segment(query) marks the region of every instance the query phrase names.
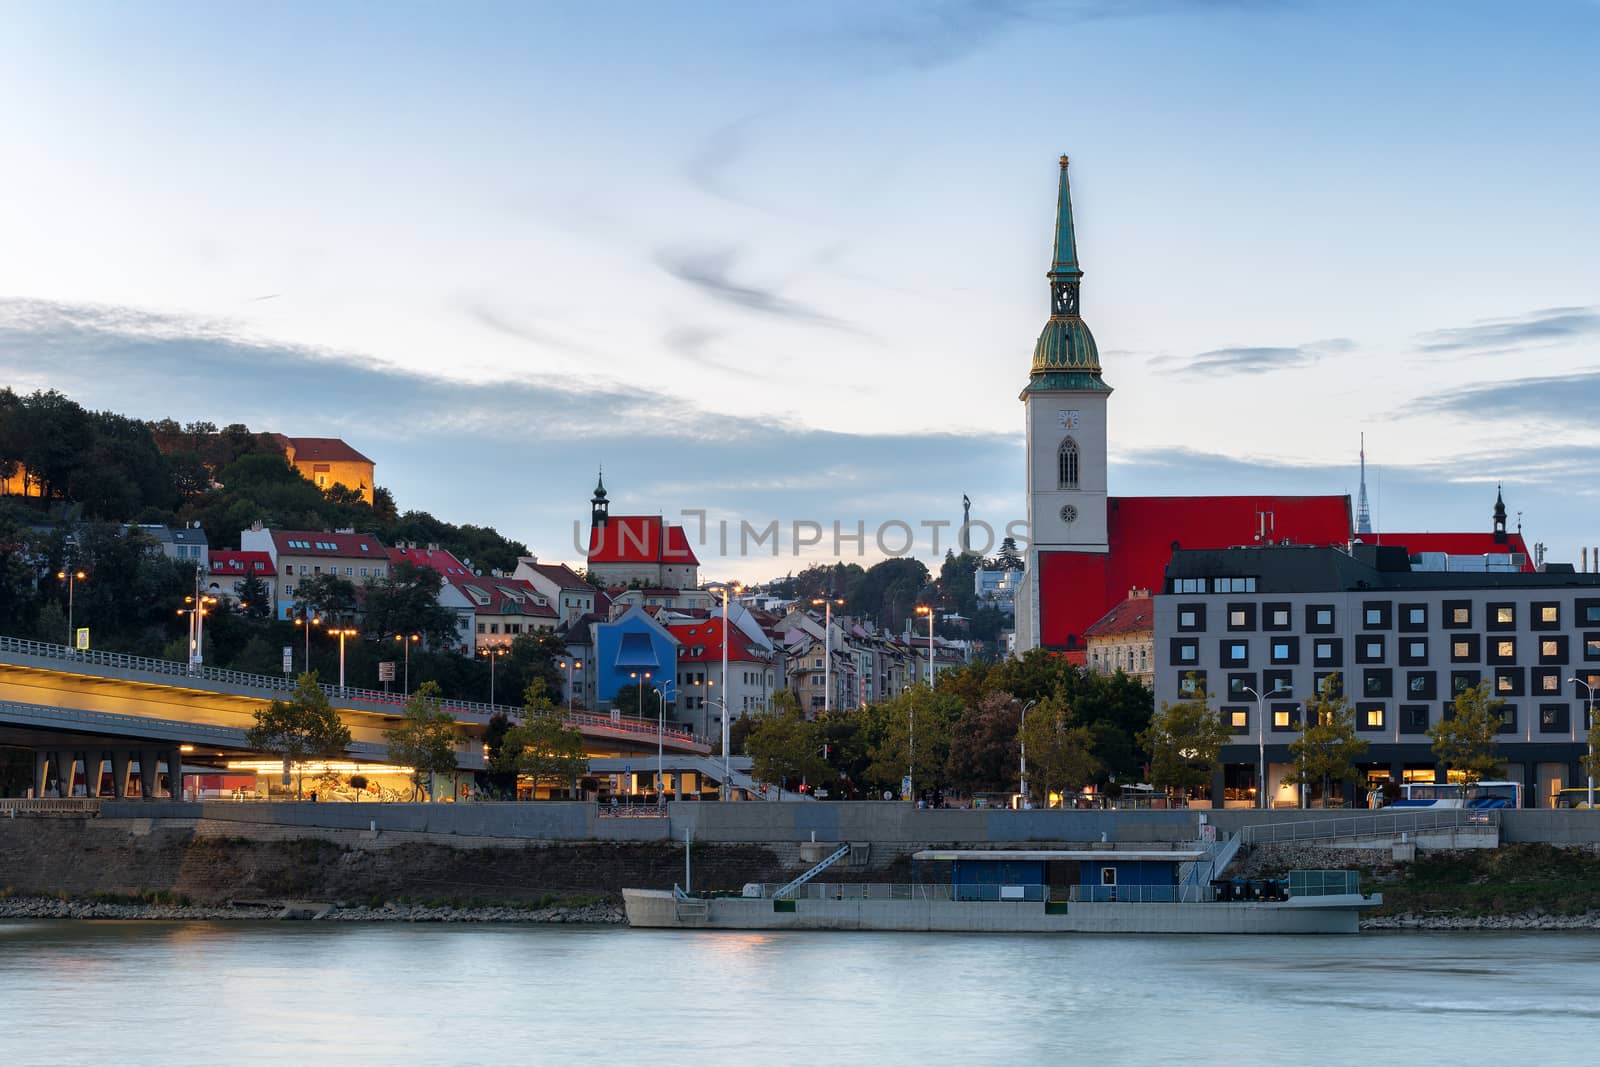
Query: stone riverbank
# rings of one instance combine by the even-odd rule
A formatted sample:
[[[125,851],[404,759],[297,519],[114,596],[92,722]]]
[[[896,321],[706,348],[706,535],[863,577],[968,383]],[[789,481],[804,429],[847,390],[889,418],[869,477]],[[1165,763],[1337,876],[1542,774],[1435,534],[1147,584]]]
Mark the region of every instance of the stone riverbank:
[[[443,906],[424,904],[390,903],[376,907],[362,905],[348,906],[315,902],[242,902],[226,906],[179,903],[68,900],[46,897],[13,897],[0,900],[0,920],[41,919],[199,921],[261,921],[285,918],[302,918],[333,922],[504,923],[571,925],[617,925],[626,922],[622,907],[604,902],[530,908],[503,906]]]

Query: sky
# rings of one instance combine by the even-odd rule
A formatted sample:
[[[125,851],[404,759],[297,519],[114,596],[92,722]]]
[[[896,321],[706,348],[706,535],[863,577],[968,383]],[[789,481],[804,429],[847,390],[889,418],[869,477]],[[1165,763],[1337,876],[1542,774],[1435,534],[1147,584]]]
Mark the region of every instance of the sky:
[[[1098,341],[1110,398],[1112,493],[1356,493],[1358,440],[1366,434],[1369,492],[1379,530],[1487,530],[1497,482],[1526,536],[1560,562],[1597,543],[1600,376],[1599,2],[1420,5],[1252,0],[997,0],[937,3],[61,4],[13,0],[0,49],[0,385],[59,389],[90,408],[344,439],[371,457],[402,507],[498,528],[546,559],[581,560],[574,534],[602,465],[615,514],[664,514],[690,525],[707,578],[776,576],[836,554],[868,563],[915,531],[917,555],[942,555],[965,494],[996,531],[1024,516],[1021,389],[1045,318],[1058,155],[1070,154],[1085,316]],[[740,548],[740,524],[762,533],[777,521],[782,538]]]

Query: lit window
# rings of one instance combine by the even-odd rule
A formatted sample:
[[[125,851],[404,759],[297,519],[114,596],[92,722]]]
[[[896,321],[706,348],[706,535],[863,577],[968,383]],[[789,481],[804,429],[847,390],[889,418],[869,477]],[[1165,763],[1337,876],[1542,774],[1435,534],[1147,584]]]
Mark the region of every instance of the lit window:
[[[1553,674],[1547,674],[1541,677],[1541,690],[1547,692],[1560,692],[1560,681],[1559,677]]]
[[[1384,711],[1381,707],[1366,710],[1365,715],[1366,725],[1371,728],[1382,728],[1384,724]]]
[[[1555,605],[1545,605],[1540,608],[1540,616],[1541,622],[1548,624],[1557,624],[1559,620],[1558,613],[1558,607]]]
[[[1496,620],[1497,624],[1503,624],[1507,625],[1514,624],[1514,606],[1508,605],[1503,605],[1496,608]]]
[[[1506,693],[1512,693],[1515,687],[1513,680],[1510,676],[1502,675],[1497,675],[1496,680],[1496,687],[1499,692]]]
[[[1279,728],[1286,728],[1290,726],[1291,722],[1291,712],[1287,710],[1273,710],[1273,726]]]
[[[1514,640],[1501,640],[1496,643],[1497,655],[1502,658],[1511,659],[1515,657],[1515,644]]]
[[[1470,644],[1465,641],[1458,640],[1453,643],[1452,650],[1453,657],[1457,659],[1466,659],[1470,657]]]
[[[1556,657],[1559,653],[1559,643],[1553,639],[1545,639],[1541,641],[1540,650],[1540,654],[1544,657]]]
[[[1470,607],[1456,607],[1452,609],[1452,619],[1455,624],[1464,625],[1470,624]]]
[[[1247,728],[1248,724],[1248,712],[1244,709],[1235,709],[1231,711],[1230,722],[1232,728],[1241,729]]]

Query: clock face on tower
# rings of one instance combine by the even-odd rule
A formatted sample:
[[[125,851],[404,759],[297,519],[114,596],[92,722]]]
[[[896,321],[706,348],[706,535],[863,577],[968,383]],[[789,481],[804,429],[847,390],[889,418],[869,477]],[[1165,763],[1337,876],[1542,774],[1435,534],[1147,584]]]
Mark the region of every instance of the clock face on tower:
[[[1061,428],[1071,430],[1078,429],[1080,422],[1080,411],[1073,409],[1063,409],[1058,412],[1059,421]]]
[[[1066,523],[1071,524],[1076,520],[1078,513],[1076,507],[1070,503],[1062,506],[1059,513],[1061,520]]]

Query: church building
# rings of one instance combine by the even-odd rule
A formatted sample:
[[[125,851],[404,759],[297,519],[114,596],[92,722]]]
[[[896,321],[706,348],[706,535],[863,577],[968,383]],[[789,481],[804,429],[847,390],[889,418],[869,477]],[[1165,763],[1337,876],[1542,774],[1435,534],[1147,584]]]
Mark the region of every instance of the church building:
[[[1094,337],[1083,318],[1080,291],[1084,273],[1078,260],[1066,155],[1060,161],[1054,252],[1049,270],[1050,316],[1035,345],[1029,379],[1020,396],[1026,411],[1027,515],[1030,531],[1025,578],[1016,605],[1016,651],[1041,647],[1084,662],[1087,630],[1126,597],[1130,588],[1163,589],[1166,569],[1176,550],[1282,545],[1350,547],[1355,540],[1349,495],[1288,496],[1266,495],[1123,497],[1110,495],[1107,473],[1107,434],[1112,388],[1105,380]],[[1484,569],[1534,570],[1520,535],[1507,533],[1501,503],[1493,534],[1360,535],[1440,556],[1448,560],[1485,559]]]

